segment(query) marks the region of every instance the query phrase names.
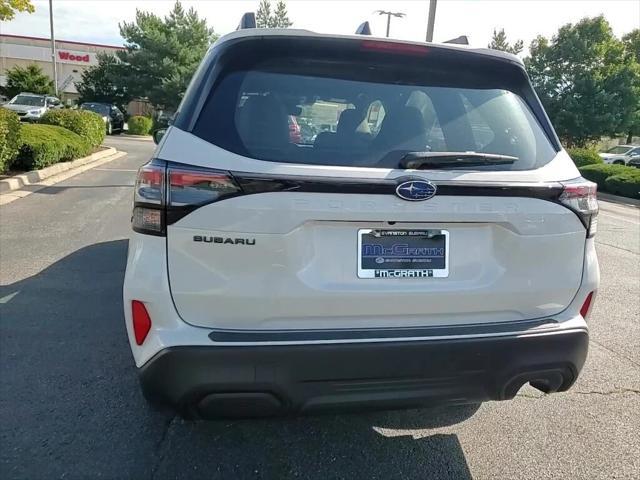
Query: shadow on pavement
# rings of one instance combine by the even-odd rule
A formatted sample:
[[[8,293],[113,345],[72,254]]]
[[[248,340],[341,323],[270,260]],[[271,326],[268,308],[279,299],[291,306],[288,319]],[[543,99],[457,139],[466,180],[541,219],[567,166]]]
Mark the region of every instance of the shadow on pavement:
[[[10,285],[0,286],[0,318],[0,473],[3,478],[169,478],[447,478],[463,480],[472,478],[456,434],[436,434],[414,438],[412,430],[452,425],[470,417],[478,407],[466,407],[256,420],[201,422],[185,421],[148,409],[140,392],[122,318],[122,285],[126,260],[127,240],[119,240],[87,246],[58,261],[36,275]]]
[[[92,185],[75,185],[53,186],[42,187],[41,185],[36,184],[34,185],[24,185],[19,189],[22,190],[32,191],[33,193],[55,195],[68,190],[85,189],[94,189],[117,188],[130,188],[134,186],[133,184],[114,184]]]

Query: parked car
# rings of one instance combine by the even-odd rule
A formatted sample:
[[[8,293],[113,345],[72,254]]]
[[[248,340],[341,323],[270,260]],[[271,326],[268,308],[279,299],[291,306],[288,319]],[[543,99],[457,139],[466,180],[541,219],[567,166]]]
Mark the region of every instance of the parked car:
[[[115,132],[121,133],[124,129],[124,116],[120,109],[113,104],[97,102],[85,102],[80,105],[80,109],[91,111],[100,114],[104,121],[107,135],[111,135]]]
[[[627,166],[638,168],[640,168],[640,156],[634,156],[628,161]]]
[[[605,163],[614,164],[628,164],[631,159],[636,158],[640,158],[640,146],[630,145],[620,145],[613,147],[605,152],[599,154]]]
[[[40,95],[29,93],[20,93],[14,97],[7,103],[2,105],[2,107],[16,112],[22,121],[29,121],[33,122],[38,121],[47,110],[51,108],[62,108],[60,100],[56,97],[44,95]]]
[[[361,407],[396,408],[512,399],[525,383],[547,393],[566,390],[576,381],[589,349],[587,320],[600,282],[594,240],[597,223],[596,185],[583,179],[556,135],[518,57],[501,51],[367,37],[325,35],[294,29],[241,29],[216,41],[189,87],[171,127],[157,132],[155,157],[139,169],[134,189],[132,227],[123,292],[125,324],[145,397],[152,403],[170,405],[188,415],[204,417],[273,415]],[[329,101],[345,112],[310,145],[292,144],[288,125],[291,104],[306,112]],[[361,130],[373,101],[383,105],[385,114],[376,134]]]

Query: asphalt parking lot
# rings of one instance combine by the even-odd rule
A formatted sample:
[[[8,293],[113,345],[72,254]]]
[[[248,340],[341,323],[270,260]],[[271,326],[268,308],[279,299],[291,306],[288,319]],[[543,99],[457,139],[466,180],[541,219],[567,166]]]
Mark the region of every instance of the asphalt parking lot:
[[[129,227],[131,189],[137,167],[150,157],[154,144],[138,139],[111,137],[107,142],[130,154],[0,208],[0,477],[4,479],[245,478],[333,478],[542,479],[632,479],[640,476],[640,209],[602,201],[597,246],[603,281],[591,319],[590,355],[579,381],[569,392],[547,396],[525,387],[513,402],[487,403],[478,408],[430,409],[261,420],[188,421],[148,409],[140,393],[122,319],[121,292]]]

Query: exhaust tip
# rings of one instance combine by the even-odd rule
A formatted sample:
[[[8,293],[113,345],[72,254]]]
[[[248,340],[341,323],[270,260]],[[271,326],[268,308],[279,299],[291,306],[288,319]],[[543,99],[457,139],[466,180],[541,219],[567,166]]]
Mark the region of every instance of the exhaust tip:
[[[576,377],[570,368],[565,367],[563,368],[549,369],[524,372],[517,375],[507,382],[502,395],[502,400],[508,400],[513,399],[518,392],[524,385],[528,383],[534,388],[546,394],[564,391],[568,389],[573,383]]]

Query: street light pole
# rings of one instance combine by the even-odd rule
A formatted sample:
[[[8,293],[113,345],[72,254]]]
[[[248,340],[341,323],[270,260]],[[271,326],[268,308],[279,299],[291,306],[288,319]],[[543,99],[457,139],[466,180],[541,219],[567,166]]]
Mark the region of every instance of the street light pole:
[[[393,12],[389,11],[377,10],[377,11],[373,13],[377,13],[380,15],[387,15],[386,37],[389,37],[390,31],[390,22],[391,16],[397,17],[401,18],[405,16],[405,14],[400,12]]]
[[[426,42],[433,42],[433,36],[435,19],[437,0],[430,0],[428,19],[427,31],[426,36]]]
[[[54,32],[53,15],[53,11],[52,0],[49,0],[49,11],[50,23],[51,45],[51,56],[53,67],[53,75],[54,91],[56,96],[58,96],[58,86],[57,63],[56,56],[55,39]]]

